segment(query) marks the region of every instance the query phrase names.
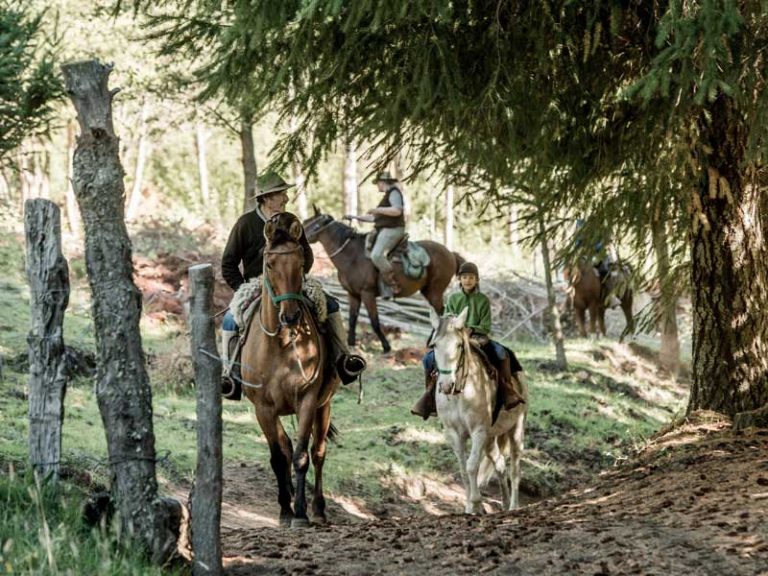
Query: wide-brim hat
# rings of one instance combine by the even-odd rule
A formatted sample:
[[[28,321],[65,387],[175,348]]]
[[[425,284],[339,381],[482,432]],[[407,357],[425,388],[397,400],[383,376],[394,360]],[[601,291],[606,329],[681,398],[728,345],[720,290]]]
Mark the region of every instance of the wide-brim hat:
[[[268,172],[257,179],[256,191],[252,198],[254,199],[259,197],[290,189],[296,185],[293,183],[288,183],[280,176],[274,172]]]
[[[376,184],[380,181],[391,182],[395,182],[399,180],[392,176],[389,171],[383,171],[378,173],[372,181],[372,183]]]

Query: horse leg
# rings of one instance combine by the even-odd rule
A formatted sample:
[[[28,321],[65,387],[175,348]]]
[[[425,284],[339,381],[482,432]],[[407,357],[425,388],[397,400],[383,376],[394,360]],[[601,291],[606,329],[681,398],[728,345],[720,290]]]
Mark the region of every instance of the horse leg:
[[[606,308],[602,305],[600,305],[597,312],[598,322],[598,326],[601,334],[604,338],[606,336],[605,317]]]
[[[634,320],[632,312],[632,294],[628,289],[622,298],[621,307],[625,317],[626,323],[626,327],[625,332],[634,335]]]
[[[466,505],[469,505],[470,492],[469,491],[469,480],[466,467],[467,462],[466,451],[466,438],[460,435],[456,430],[449,428],[445,428],[445,433],[457,459],[459,466],[462,483],[465,489],[465,495]]]
[[[483,454],[483,449],[487,439],[487,434],[485,430],[477,429],[471,435],[471,445],[470,454],[467,460],[467,473],[469,480],[469,500],[467,504],[466,513],[471,514],[479,514],[483,513],[482,500],[479,488],[479,481],[478,476],[480,465],[480,461]]]
[[[349,317],[348,342],[348,346],[355,346],[356,342],[356,329],[361,301],[358,295],[349,294]]]
[[[372,328],[382,344],[383,352],[387,353],[392,349],[380,326],[376,301],[375,294],[369,291],[364,291],[361,296],[369,315]]]
[[[427,284],[421,291],[422,294],[432,307],[438,315],[438,316],[442,316],[443,312],[443,295],[442,291],[436,290],[432,290],[430,284]]]
[[[583,338],[587,338],[586,327],[586,321],[585,308],[575,308],[576,316],[576,320],[580,336]]]
[[[289,526],[294,516],[291,506],[292,492],[290,461],[286,454],[286,446],[290,451],[290,441],[287,437],[277,416],[270,411],[256,407],[256,414],[257,419],[267,441],[270,451],[270,463],[278,483],[278,502],[280,506],[280,526]]]
[[[510,510],[519,507],[519,486],[521,478],[521,460],[523,449],[525,421],[526,419],[524,412],[518,415],[516,425],[508,434],[510,446],[511,495]]]
[[[493,463],[495,472],[502,491],[502,507],[503,511],[507,511],[511,509],[510,481],[509,472],[507,465],[507,460],[499,446],[499,442],[500,438],[491,438],[486,446],[485,454]]]
[[[330,414],[331,403],[329,402],[316,411],[313,434],[312,457],[312,461],[314,469],[315,483],[312,505],[312,514],[315,521],[323,524],[327,522],[325,511],[326,504],[323,492],[323,467],[325,458],[327,443],[327,436],[331,421]]]
[[[589,332],[591,336],[597,337],[597,327],[598,309],[598,305],[595,303],[591,303],[589,306],[590,328]]]
[[[306,476],[309,466],[309,454],[307,448],[312,427],[314,423],[316,407],[316,397],[307,396],[301,401],[297,416],[298,423],[297,442],[293,456],[293,466],[296,479],[296,492],[294,500],[294,517],[291,523],[291,527],[305,527],[309,525],[307,513],[305,484]]]

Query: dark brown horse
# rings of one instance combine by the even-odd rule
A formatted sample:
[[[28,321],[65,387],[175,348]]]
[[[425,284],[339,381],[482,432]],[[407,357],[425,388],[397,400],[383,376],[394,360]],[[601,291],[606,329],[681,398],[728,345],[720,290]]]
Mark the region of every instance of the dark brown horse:
[[[315,484],[312,505],[313,520],[320,522],[326,521],[322,473],[330,424],[331,399],[339,384],[334,371],[326,370],[326,344],[319,334],[317,324],[302,296],[304,250],[298,241],[302,231],[301,223],[293,214],[281,213],[271,218],[265,226],[265,235],[268,241],[264,253],[265,268],[262,277],[262,303],[248,329],[242,352],[242,377],[245,394],[255,407],[256,416],[270,448],[270,463],[277,478],[281,525],[304,526],[309,524],[305,494],[305,480],[309,465],[308,444],[311,435],[313,439],[311,457],[315,473]],[[297,416],[297,443],[295,451],[278,417],[292,414]],[[291,499],[293,490],[291,464],[296,476],[296,490],[292,510]]]
[[[315,207],[315,215],[304,222],[305,233],[309,242],[320,241],[337,269],[340,282],[349,295],[350,314],[349,319],[348,344],[354,345],[356,340],[356,326],[361,302],[365,304],[374,331],[381,342],[384,352],[390,351],[391,347],[380,327],[376,301],[378,293],[378,272],[370,259],[365,256],[365,234],[358,233],[351,227],[334,220],[332,216],[322,213]],[[397,279],[402,289],[398,296],[405,297],[420,291],[438,314],[442,314],[444,291],[456,274],[459,266],[464,261],[462,257],[436,242],[428,241],[417,242],[429,253],[431,261],[424,276],[418,280],[405,276],[399,263],[394,263]]]
[[[634,321],[632,311],[633,294],[631,289],[627,284],[628,274],[623,270],[619,268],[612,270],[606,282],[602,282],[597,267],[582,261],[577,266],[573,266],[566,270],[566,277],[569,281],[569,285],[578,328],[581,337],[587,337],[586,325],[586,311],[589,310],[590,324],[590,333],[597,335],[597,322],[601,335],[606,336],[605,320],[606,300],[609,293],[613,290],[620,301],[626,322],[626,327],[620,338],[620,342],[626,333],[634,333]]]

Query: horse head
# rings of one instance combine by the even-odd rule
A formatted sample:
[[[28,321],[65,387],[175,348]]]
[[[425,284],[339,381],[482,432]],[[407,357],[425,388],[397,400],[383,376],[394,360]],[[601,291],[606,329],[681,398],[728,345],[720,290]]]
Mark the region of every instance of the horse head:
[[[465,308],[458,316],[446,315],[441,318],[431,308],[430,315],[432,325],[435,331],[432,341],[434,345],[435,359],[438,371],[437,385],[444,394],[459,393],[464,385],[457,376],[467,339],[465,324],[469,308]]]
[[[267,243],[264,252],[264,286],[272,304],[279,309],[279,318],[282,325],[295,326],[301,317],[302,310],[301,306],[304,270],[304,250],[300,242],[303,229],[298,217],[283,211],[271,217],[265,225],[264,233]]]
[[[334,219],[331,215],[323,213],[313,204],[314,215],[303,222],[306,239],[311,243],[317,242],[319,239],[319,232],[332,223]]]

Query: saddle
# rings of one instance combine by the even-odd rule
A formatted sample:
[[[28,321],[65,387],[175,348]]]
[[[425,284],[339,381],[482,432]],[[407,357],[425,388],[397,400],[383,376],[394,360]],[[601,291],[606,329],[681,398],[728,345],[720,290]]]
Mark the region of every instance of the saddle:
[[[482,349],[480,344],[470,338],[470,346],[471,350],[479,359],[489,378],[496,382],[496,396],[494,403],[492,414],[492,424],[496,422],[497,418],[503,407],[503,401],[502,384],[499,379],[501,377],[499,372]],[[516,391],[521,397],[524,396],[522,386],[515,374],[523,370],[515,354],[508,347],[503,346],[509,356],[514,385]]]
[[[431,262],[431,258],[427,250],[417,243],[409,240],[408,234],[405,234],[398,244],[386,255],[390,263],[400,263],[404,274],[408,278],[417,280],[422,278],[426,274],[426,270]],[[370,252],[375,242],[377,231],[374,230],[367,235],[366,242],[366,256],[370,258]]]

